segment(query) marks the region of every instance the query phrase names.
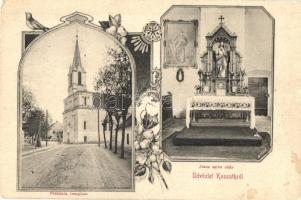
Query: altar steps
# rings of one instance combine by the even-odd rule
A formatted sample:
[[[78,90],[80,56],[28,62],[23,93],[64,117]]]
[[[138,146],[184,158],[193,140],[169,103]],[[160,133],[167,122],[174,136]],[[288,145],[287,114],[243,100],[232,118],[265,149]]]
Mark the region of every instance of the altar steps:
[[[229,127],[249,127],[251,122],[243,120],[239,119],[200,119],[198,120],[193,121],[189,124],[193,127]]]
[[[258,134],[256,129],[251,129],[247,127],[192,127],[188,129],[186,128],[180,131],[175,133],[173,139],[173,144],[176,146],[260,146],[262,143],[262,138],[260,134]]]

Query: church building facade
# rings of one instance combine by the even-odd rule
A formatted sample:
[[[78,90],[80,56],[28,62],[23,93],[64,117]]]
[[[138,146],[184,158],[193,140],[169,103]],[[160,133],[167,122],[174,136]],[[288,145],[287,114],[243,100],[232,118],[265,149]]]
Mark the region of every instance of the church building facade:
[[[63,134],[63,143],[89,143],[98,142],[98,125],[97,120],[99,120],[100,127],[102,122],[106,115],[106,110],[99,110],[99,119],[98,117],[98,111],[93,108],[92,99],[94,93],[87,90],[86,79],[86,71],[82,64],[80,54],[79,44],[78,40],[78,36],[76,36],[76,41],[73,60],[72,64],[70,66],[68,76],[68,96],[64,100],[63,125],[64,129]],[[102,128],[100,128],[100,140],[103,141],[102,132]]]

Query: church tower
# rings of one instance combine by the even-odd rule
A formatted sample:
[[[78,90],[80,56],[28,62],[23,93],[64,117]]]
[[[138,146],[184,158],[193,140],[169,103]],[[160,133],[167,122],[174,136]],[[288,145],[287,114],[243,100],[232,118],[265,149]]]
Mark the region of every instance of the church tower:
[[[68,76],[68,94],[64,101],[63,124],[64,129],[63,132],[63,143],[75,143],[98,142],[98,126],[101,122],[98,121],[105,119],[106,115],[106,111],[102,109],[96,112],[96,111],[93,107],[93,96],[94,92],[88,91],[86,83],[86,71],[82,65],[80,54],[80,50],[79,45],[78,36],[76,35],[75,47],[74,52],[72,64],[70,66]]]
[[[70,65],[68,76],[68,95],[70,95],[78,91],[85,91],[87,90],[86,85],[86,72],[82,65],[81,60],[79,46],[78,39],[78,35],[76,35],[76,42],[75,47],[73,60],[72,65]]]

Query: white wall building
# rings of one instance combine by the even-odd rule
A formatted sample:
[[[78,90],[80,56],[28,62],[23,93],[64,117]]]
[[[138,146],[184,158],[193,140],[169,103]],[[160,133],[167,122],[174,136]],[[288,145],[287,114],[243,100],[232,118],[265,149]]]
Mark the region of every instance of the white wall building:
[[[72,64],[69,69],[68,78],[68,96],[64,100],[63,125],[64,129],[63,134],[63,142],[68,143],[79,143],[94,142],[98,142],[98,126],[97,128],[98,113],[96,109],[93,109],[92,102],[92,92],[87,91],[86,78],[86,72],[81,62],[80,52],[78,40],[78,36],[76,36],[76,41],[73,60]],[[100,110],[99,113],[100,139],[102,143],[103,139],[103,135],[102,122],[106,115],[106,110]]]

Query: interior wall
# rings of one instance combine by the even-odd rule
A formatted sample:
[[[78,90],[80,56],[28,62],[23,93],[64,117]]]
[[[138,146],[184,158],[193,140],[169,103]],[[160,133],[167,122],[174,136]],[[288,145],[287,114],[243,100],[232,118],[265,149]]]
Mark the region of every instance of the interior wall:
[[[264,77],[268,78],[268,91],[269,95],[268,100],[268,116],[272,116],[272,109],[273,87],[273,25],[273,21],[262,9],[258,8],[245,8],[245,45],[244,64],[248,77]]]
[[[162,80],[162,95],[164,95],[168,92],[171,92],[173,96],[173,115],[177,117],[177,118],[181,117],[185,117],[185,112],[186,102],[187,98],[193,96],[195,91],[194,87],[198,82],[198,76],[197,74],[198,68],[188,67],[187,68],[183,67],[184,75],[184,79],[181,83],[176,80],[176,75],[178,68],[174,67],[163,68],[164,60],[164,51],[165,50],[161,49],[161,58]],[[163,24],[163,20],[198,20],[199,24],[197,32],[200,33],[200,9],[197,7],[172,7],[169,11],[165,16],[161,18],[161,24]],[[200,59],[198,59],[199,55],[200,55],[199,48],[197,48],[196,55],[197,61],[197,65],[200,66]],[[198,33],[197,39],[198,37],[198,43],[200,43],[200,38]],[[164,37],[164,29],[163,31],[163,39]],[[161,42],[161,48],[163,45]]]
[[[217,27],[220,21],[218,18],[222,15],[224,18],[223,22],[229,30],[237,35],[236,50],[242,55],[242,68],[245,68],[248,77],[265,77],[269,78],[269,84],[268,89],[269,93],[268,112],[270,117],[272,106],[272,93],[273,83],[272,79],[273,49],[273,24],[272,19],[268,17],[264,11],[260,8],[250,8],[238,7],[226,8],[220,7],[216,8],[206,7],[195,7],[183,6],[185,7],[174,6],[161,18],[161,22],[163,25],[163,20],[198,20],[199,22],[197,39],[198,37],[198,45],[196,54],[198,68],[186,67],[188,68],[183,67],[185,79],[181,82],[176,81],[176,73],[178,69],[175,67],[163,68],[164,58],[164,50],[161,42],[161,58],[162,80],[162,93],[164,96],[167,92],[171,92],[173,96],[173,115],[178,118],[185,118],[186,104],[187,98],[193,96],[195,91],[195,87],[199,82],[197,72],[202,69],[200,56],[205,52],[207,43],[206,39],[206,35]],[[163,39],[164,37],[164,26],[163,28]]]
[[[186,104],[187,99],[195,94],[195,85],[199,84],[199,78],[197,72],[202,68],[200,55],[206,50],[207,41],[205,37],[209,32],[213,31],[220,22],[218,18],[223,14],[225,24],[230,30],[238,35],[237,44],[238,51],[243,53],[244,47],[244,14],[245,10],[242,8],[216,8],[184,7],[175,6],[170,9],[165,16],[161,17],[161,22],[163,25],[163,20],[198,20],[199,24],[197,33],[198,44],[196,52],[197,68],[187,67],[188,68],[183,67],[185,79],[181,82],[176,81],[176,73],[178,68],[173,67],[163,68],[164,58],[164,48],[161,49],[161,58],[162,80],[162,95],[168,94],[166,92],[171,92],[173,96],[173,115],[177,118],[185,118]],[[162,42],[160,46],[163,46]],[[163,32],[164,34],[164,27]]]
[[[247,73],[251,71],[257,70],[261,70],[272,71],[273,41],[273,23],[271,18],[269,18],[263,10],[259,8],[246,8],[245,11],[245,51],[243,55],[244,59],[244,63]]]

